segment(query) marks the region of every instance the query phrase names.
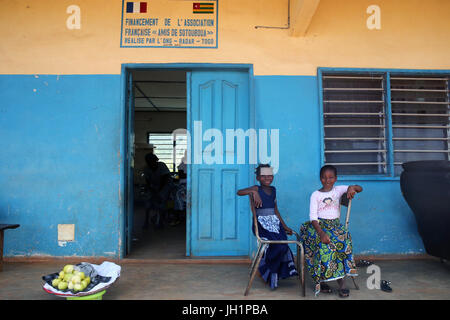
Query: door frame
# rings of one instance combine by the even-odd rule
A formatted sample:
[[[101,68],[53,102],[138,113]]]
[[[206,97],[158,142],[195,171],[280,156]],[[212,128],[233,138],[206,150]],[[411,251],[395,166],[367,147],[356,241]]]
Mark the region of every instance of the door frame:
[[[121,65],[121,72],[120,76],[121,82],[121,106],[120,147],[120,165],[119,170],[120,174],[119,193],[120,210],[118,231],[119,229],[118,250],[120,259],[125,258],[127,240],[126,221],[128,215],[127,211],[128,199],[127,191],[129,187],[127,184],[128,179],[127,174],[129,165],[126,158],[128,151],[128,145],[127,141],[129,132],[127,121],[130,110],[127,107],[127,78],[128,73],[134,70],[150,70],[154,69],[163,70],[171,70],[175,69],[185,71],[187,75],[190,71],[213,69],[222,70],[239,69],[248,73],[249,87],[249,128],[256,128],[256,123],[254,93],[254,76],[252,64],[243,64],[221,63],[217,64],[213,63],[127,63]],[[186,211],[186,256],[190,256],[191,248],[191,220],[190,205]],[[191,106],[189,105],[190,93],[189,82],[186,78],[187,98],[187,119],[186,128],[191,127]],[[191,203],[190,197],[191,183],[191,172],[188,166],[187,183],[187,190],[188,204]],[[248,243],[249,257],[254,250],[251,241],[251,232],[249,232]],[[253,170],[249,170],[248,177],[249,186],[254,183],[254,179]],[[250,169],[254,169],[255,165],[250,165]],[[251,223],[251,215],[248,218]]]

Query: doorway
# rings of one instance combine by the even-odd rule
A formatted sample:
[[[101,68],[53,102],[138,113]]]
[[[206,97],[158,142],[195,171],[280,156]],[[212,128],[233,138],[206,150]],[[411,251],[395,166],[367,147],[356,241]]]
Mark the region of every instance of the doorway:
[[[186,85],[186,71],[180,70],[135,69],[130,71],[130,120],[129,141],[131,149],[131,169],[130,173],[133,189],[131,193],[133,203],[129,207],[134,212],[128,221],[131,232],[131,240],[127,249],[126,258],[139,259],[174,259],[185,258],[186,251],[186,170],[180,171],[187,147],[187,139],[182,130],[186,130],[187,116]],[[154,154],[159,162],[156,170],[150,170],[146,160],[150,154]],[[153,205],[158,201],[158,206]]]
[[[126,198],[124,226],[125,254],[126,258],[147,259],[171,259],[201,256],[249,256],[254,249],[251,239],[251,220],[247,199],[236,196],[236,190],[249,186],[253,181],[252,166],[249,162],[249,129],[254,128],[255,119],[252,95],[253,71],[250,65],[201,65],[181,64],[177,70],[173,65],[152,65],[122,66],[127,79],[126,114],[126,169],[125,190]],[[145,183],[142,179],[142,159],[152,148],[155,155],[165,163],[173,179],[179,179],[178,164],[184,152],[182,134],[179,140],[172,138],[172,145],[163,143],[174,130],[184,130],[191,145],[187,153],[186,206],[181,219],[173,221],[174,198],[168,201],[164,215],[159,218],[150,217],[150,229],[141,228],[145,224],[146,210],[142,192]],[[244,164],[240,161],[242,154],[240,146],[242,141],[247,141],[243,152],[247,160]],[[228,141],[228,130],[232,130],[232,138]],[[158,222],[162,219],[165,224],[161,227]]]

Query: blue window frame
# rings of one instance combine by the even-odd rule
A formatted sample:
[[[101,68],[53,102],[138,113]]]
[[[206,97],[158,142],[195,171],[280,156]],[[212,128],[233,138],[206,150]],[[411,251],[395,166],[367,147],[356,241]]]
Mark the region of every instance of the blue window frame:
[[[321,165],[332,164],[337,167],[341,179],[398,179],[402,169],[401,164],[408,161],[423,160],[449,160],[450,115],[449,102],[449,70],[426,70],[368,69],[318,68],[321,139]]]

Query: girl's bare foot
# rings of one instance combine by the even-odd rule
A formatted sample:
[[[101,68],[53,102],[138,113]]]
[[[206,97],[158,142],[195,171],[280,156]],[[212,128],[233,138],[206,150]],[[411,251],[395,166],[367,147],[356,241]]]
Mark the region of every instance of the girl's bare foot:
[[[332,293],[332,289],[328,286],[329,285],[325,283],[321,283],[320,286],[320,292],[323,293]]]

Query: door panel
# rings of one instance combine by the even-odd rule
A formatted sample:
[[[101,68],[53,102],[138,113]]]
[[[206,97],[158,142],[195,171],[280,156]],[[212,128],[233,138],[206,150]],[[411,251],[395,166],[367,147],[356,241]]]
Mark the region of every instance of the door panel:
[[[133,234],[134,212],[134,148],[135,150],[134,141],[134,90],[132,72],[127,72],[127,108],[126,112],[127,116],[127,161],[127,168],[126,195],[127,199],[126,214],[126,254],[130,254],[131,250]]]
[[[248,255],[249,249],[250,217],[245,207],[245,202],[236,195],[237,189],[248,186],[249,166],[247,156],[245,164],[237,164],[236,143],[231,143],[235,147],[225,151],[226,145],[226,129],[236,130],[240,128],[246,131],[249,126],[249,77],[247,71],[201,70],[192,72],[190,76],[190,98],[191,118],[189,122],[189,130],[191,134],[191,200],[191,214],[190,218],[191,228],[191,254],[197,256]],[[216,131],[207,131],[214,128]],[[202,132],[197,132],[200,127]],[[197,125],[201,120],[201,126]]]

